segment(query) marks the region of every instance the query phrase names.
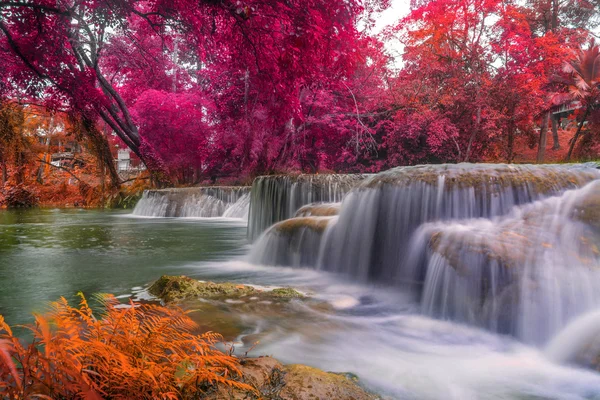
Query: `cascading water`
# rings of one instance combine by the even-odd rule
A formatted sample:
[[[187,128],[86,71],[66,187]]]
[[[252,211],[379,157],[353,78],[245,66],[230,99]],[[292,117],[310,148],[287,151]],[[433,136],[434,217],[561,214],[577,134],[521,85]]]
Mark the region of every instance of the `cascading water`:
[[[293,217],[296,211],[303,206],[317,202],[340,202],[344,196],[349,190],[366,177],[366,175],[349,175],[325,174],[324,175],[272,176],[263,176],[255,179],[252,186],[248,233],[249,239],[254,240],[269,227],[277,222]]]
[[[472,218],[489,218],[506,214],[516,205],[524,204],[546,197],[558,194],[568,189],[579,187],[600,176],[600,172],[594,166],[551,166],[459,164],[455,165],[433,165],[396,168],[376,175],[364,181],[346,196],[343,202],[338,219],[324,234],[319,267],[326,270],[345,273],[363,280],[373,280],[402,283],[421,283],[423,275],[410,270],[415,267],[407,262],[412,234],[425,222]]]
[[[344,274],[360,280],[384,282],[408,289],[421,304],[422,312],[436,317],[474,324],[497,332],[508,333],[526,342],[539,344],[546,341],[572,318],[600,304],[600,296],[592,289],[600,287],[600,276],[589,266],[600,267],[598,227],[582,222],[582,218],[594,212],[590,202],[600,182],[581,188],[600,176],[595,164],[534,166],[520,165],[484,165],[459,164],[403,167],[381,173],[359,182],[344,198],[341,207],[325,205],[308,206],[298,212],[296,217],[275,225],[258,240],[250,255],[251,262],[259,264],[310,267]]]
[[[510,334],[528,343],[541,344],[546,342],[573,318],[600,306],[600,229],[600,181],[595,181],[579,189],[567,191],[562,195],[515,208],[509,215],[492,219],[475,219],[442,224],[438,222],[424,225],[414,236],[415,253],[425,255],[424,263],[416,266],[426,273],[421,304],[423,312],[436,317],[478,325],[497,332]]]
[[[224,186],[222,187],[202,187],[155,190],[146,190],[133,211],[133,215],[153,217],[189,217],[206,218],[223,217],[247,219],[250,199],[250,187],[230,187]]]
[[[278,223],[269,228],[253,246],[249,255],[249,259],[252,263],[271,265],[280,265],[300,267],[310,267],[316,264],[322,236],[328,224],[335,220],[336,216],[302,216],[289,219]]]

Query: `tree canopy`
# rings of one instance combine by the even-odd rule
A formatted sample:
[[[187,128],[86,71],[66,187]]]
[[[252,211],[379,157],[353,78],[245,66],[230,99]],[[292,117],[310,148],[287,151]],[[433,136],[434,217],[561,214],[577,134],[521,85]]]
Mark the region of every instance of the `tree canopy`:
[[[379,13],[390,5],[387,0],[258,0],[238,1],[90,0],[0,0],[0,98],[42,104],[50,110],[65,111],[107,135],[114,135],[138,156],[160,180],[176,183],[197,182],[210,177],[251,175],[279,171],[374,171],[391,166],[429,162],[450,162],[515,159],[515,141],[524,138],[532,143],[545,134],[544,123],[569,87],[556,79],[589,39],[599,20],[598,5],[584,0],[574,1],[429,0],[413,3],[409,14],[376,36],[371,29]],[[401,60],[393,60],[384,44],[393,39],[403,44]],[[592,114],[597,107],[595,100],[587,109]]]

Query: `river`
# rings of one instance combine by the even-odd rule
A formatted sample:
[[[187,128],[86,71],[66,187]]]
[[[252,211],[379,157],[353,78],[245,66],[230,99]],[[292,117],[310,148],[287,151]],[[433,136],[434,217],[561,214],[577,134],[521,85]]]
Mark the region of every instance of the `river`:
[[[31,321],[30,312],[42,310],[46,302],[81,291],[88,295],[109,291],[123,299],[145,297],[144,288],[162,274],[183,274],[202,280],[228,281],[263,286],[291,286],[307,294],[309,300],[294,300],[280,304],[239,304],[234,301],[209,305],[193,317],[208,328],[223,332],[241,355],[257,342],[250,355],[270,354],[286,363],[305,363],[325,370],[354,373],[366,387],[392,399],[600,399],[600,373],[570,363],[573,352],[600,333],[600,315],[596,299],[586,291],[595,292],[596,270],[578,275],[554,273],[536,277],[537,266],[531,259],[563,265],[572,259],[561,259],[559,250],[572,245],[560,240],[580,237],[582,232],[567,229],[573,216],[561,211],[598,190],[599,185],[584,186],[598,174],[594,171],[579,176],[582,182],[568,181],[545,201],[546,194],[526,199],[511,195],[511,203],[482,207],[447,222],[417,223],[418,212],[406,194],[375,192],[382,199],[374,199],[370,182],[343,201],[339,217],[310,217],[265,233],[252,245],[248,244],[246,219],[222,218],[146,218],[125,212],[77,210],[0,211],[0,311],[12,325]],[[434,235],[434,250],[453,261],[466,260],[466,267],[482,269],[504,267],[473,256],[473,235],[478,238],[477,245],[486,249],[499,238],[521,230],[524,221],[544,233],[541,245],[533,246],[520,236],[517,244],[510,242],[510,261],[525,251],[528,280],[537,279],[536,288],[528,281],[523,284],[531,294],[546,286],[544,279],[553,278],[553,289],[567,283],[570,292],[552,291],[569,306],[559,311],[532,307],[541,299],[556,308],[548,296],[523,300],[527,309],[516,308],[496,319],[497,313],[472,315],[480,301],[460,301],[485,294],[469,292],[472,284],[454,287],[462,277],[445,275],[458,266],[441,264],[438,256],[418,263],[418,267],[430,271],[420,277],[420,297],[412,287],[403,288],[404,277],[419,268],[406,269],[412,258],[411,252]],[[411,211],[414,232],[405,233],[420,242],[401,241],[392,248],[396,257],[363,258],[362,254],[390,253],[383,246],[403,233],[386,229],[387,238],[380,233],[376,242],[366,240],[368,234],[382,229],[369,227],[369,221],[383,221],[386,227],[396,214],[352,221],[366,214],[357,211],[376,200],[382,210],[388,203],[400,201]],[[271,257],[280,245],[281,255],[341,248],[353,245],[331,259],[311,255],[304,257]],[[484,311],[504,309],[505,294],[498,280],[487,295],[493,300]],[[469,210],[466,198],[460,198],[450,211],[431,209],[425,214],[439,222],[454,209],[463,213]],[[529,223],[542,215],[553,215],[551,227],[558,225],[568,234],[555,236],[543,217],[536,226]],[[596,247],[588,256],[580,246],[577,261],[597,264]],[[557,250],[532,255],[518,246]],[[313,229],[322,236],[318,246],[304,228]],[[329,218],[324,232],[311,218]],[[352,225],[361,235],[345,236]],[[467,275],[468,282],[481,278],[477,275]],[[334,191],[330,201],[338,201],[339,193]],[[551,319],[556,323],[543,325],[543,319]],[[580,304],[574,300],[582,298],[589,300]],[[540,329],[524,329],[532,324]],[[521,284],[521,276],[512,279]]]

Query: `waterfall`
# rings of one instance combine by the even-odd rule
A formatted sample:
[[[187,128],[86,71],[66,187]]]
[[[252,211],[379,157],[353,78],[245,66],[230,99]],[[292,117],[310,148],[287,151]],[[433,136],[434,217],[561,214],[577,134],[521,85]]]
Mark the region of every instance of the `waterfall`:
[[[341,175],[335,174],[313,175],[286,176],[282,175],[257,177],[253,182],[251,194],[251,201],[248,230],[248,235],[251,240],[255,240],[269,227],[277,222],[293,217],[298,209],[305,205],[318,202],[340,202],[344,196],[349,190],[366,177],[366,175]]]
[[[313,204],[300,208],[299,201],[290,206],[290,196],[293,179],[286,181],[285,177],[262,178],[253,185],[250,224],[254,224],[255,236],[266,225],[287,217],[292,219],[277,223],[259,238],[250,255],[250,261],[259,264],[315,268],[348,275],[357,280],[383,282],[409,291],[420,304],[424,314],[480,326],[492,331],[509,334],[529,343],[543,344],[575,317],[600,305],[600,269],[600,180],[600,172],[595,164],[565,165],[546,165],[459,164],[400,167],[352,182],[355,186],[344,196],[341,204]]]
[[[200,187],[153,190],[146,190],[133,211],[133,215],[153,217],[196,217],[207,218],[218,217],[241,218],[247,219],[250,199],[250,187],[230,187],[224,186],[222,187]]]
[[[576,361],[587,366],[595,366],[599,362],[595,359],[600,352],[600,345],[598,338],[600,335],[600,311],[593,311],[577,318],[572,321],[551,340],[545,348],[544,351],[547,357],[554,361],[563,363]]]
[[[511,334],[528,343],[541,344],[546,342],[573,318],[600,306],[600,221],[600,181],[595,181],[579,189],[568,191],[563,194],[516,208],[506,216],[490,219],[474,219],[442,224],[438,222],[424,225],[416,236],[417,253],[427,254],[423,267],[426,272],[421,305],[425,314],[481,326],[493,331]]]
[[[544,166],[487,164],[459,164],[455,165],[433,165],[396,168],[376,175],[363,181],[344,198],[337,222],[330,227],[324,236],[319,267],[326,270],[345,273],[363,280],[421,284],[424,272],[420,270],[415,274],[408,270],[414,267],[407,262],[407,258],[416,256],[409,254],[412,236],[421,225],[427,222],[472,218],[489,218],[507,214],[513,207],[560,193],[567,189],[579,187],[600,176],[600,172],[593,166]]]
[[[273,265],[281,265],[299,267],[309,267],[316,264],[323,234],[328,225],[334,222],[337,217],[333,216],[301,216],[278,222],[261,235],[253,247],[249,255],[249,261],[256,264]]]

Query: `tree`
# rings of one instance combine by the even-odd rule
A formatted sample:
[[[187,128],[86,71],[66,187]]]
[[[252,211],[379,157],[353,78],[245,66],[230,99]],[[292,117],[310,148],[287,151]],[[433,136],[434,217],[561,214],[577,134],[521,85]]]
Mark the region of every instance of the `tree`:
[[[70,109],[92,121],[102,120],[154,171],[170,175],[162,156],[165,150],[144,135],[131,110],[142,93],[152,90],[165,92],[188,92],[217,102],[221,106],[206,118],[218,129],[243,128],[247,140],[253,141],[252,110],[261,107],[271,113],[270,127],[277,126],[275,136],[282,136],[286,122],[298,116],[300,90],[324,79],[338,79],[348,75],[356,65],[352,54],[359,35],[355,24],[365,10],[358,1],[340,3],[322,0],[300,1],[276,1],[256,0],[245,3],[183,0],[147,2],[143,1],[117,2],[109,0],[98,0],[90,2],[27,1],[19,2],[0,2],[0,29],[3,33],[0,46],[13,65],[9,78],[50,104]],[[256,168],[255,155],[246,152],[253,146],[244,146],[239,161],[243,168]]]
[[[581,111],[579,121],[576,132],[570,142],[569,149],[566,157],[566,161],[570,161],[573,150],[581,134],[584,125],[591,112],[597,107],[600,100],[600,47],[596,44],[594,40],[591,40],[587,49],[580,51],[576,58],[564,64],[564,72],[569,75],[563,82],[568,92],[567,96],[564,97],[564,101],[578,101],[581,105]]]
[[[437,116],[449,122],[453,127],[449,132],[456,130],[457,135],[449,134],[439,138],[444,142],[439,151],[445,154],[442,160],[468,161],[485,155],[488,139],[497,136],[495,123],[496,113],[490,106],[491,64],[493,59],[488,46],[494,14],[498,8],[499,1],[465,0],[456,1],[444,0],[434,0],[414,10],[395,28],[405,46],[404,58],[405,65],[397,83],[401,87],[409,87],[413,94],[409,99],[410,103],[404,114],[421,113],[425,110],[434,111]],[[429,124],[429,120],[418,117],[412,120]]]
[[[22,105],[8,101],[0,102],[0,158],[1,178],[2,186],[5,185],[8,179],[8,163],[12,161],[14,165],[14,172],[13,177],[16,185],[21,185],[24,180],[24,174],[26,151],[30,144],[24,135],[25,114]]]

